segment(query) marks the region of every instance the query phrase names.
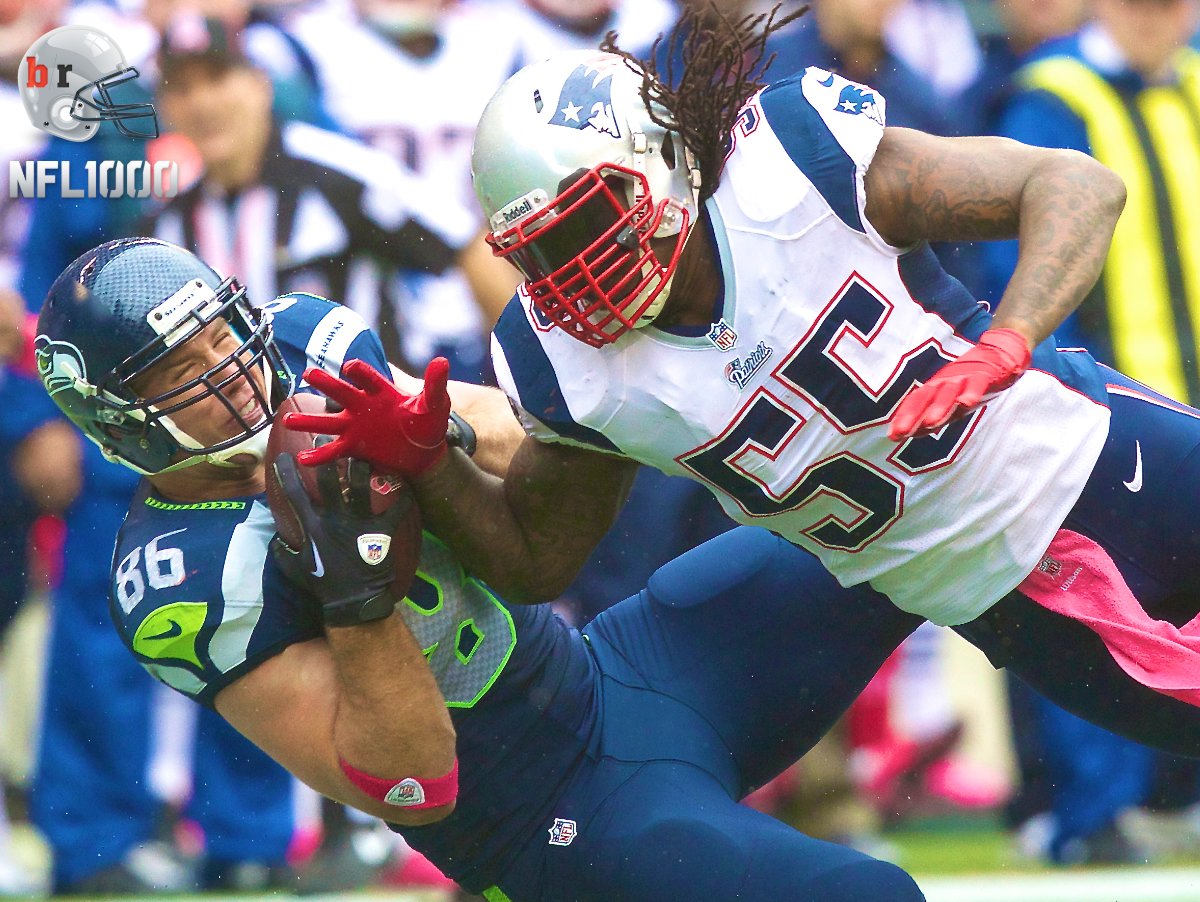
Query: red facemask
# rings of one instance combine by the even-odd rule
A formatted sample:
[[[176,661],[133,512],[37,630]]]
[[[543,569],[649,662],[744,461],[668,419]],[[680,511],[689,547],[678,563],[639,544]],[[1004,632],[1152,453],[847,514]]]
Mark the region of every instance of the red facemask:
[[[504,232],[490,234],[487,238],[497,256],[506,257],[527,277],[527,291],[538,310],[569,335],[596,348],[608,344],[636,326],[668,284],[676,268],[688,231],[688,213],[681,209],[682,222],[667,264],[662,263],[650,243],[668,208],[667,200],[655,205],[644,173],[606,162],[588,170],[548,204],[541,215],[535,214]],[[629,183],[634,187],[632,206],[625,198]]]

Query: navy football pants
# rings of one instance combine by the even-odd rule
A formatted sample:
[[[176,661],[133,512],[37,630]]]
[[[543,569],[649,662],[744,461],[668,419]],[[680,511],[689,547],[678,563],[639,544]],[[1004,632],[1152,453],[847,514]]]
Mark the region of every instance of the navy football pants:
[[[584,631],[601,673],[600,757],[587,762],[552,814],[576,822],[578,834],[569,846],[535,843],[522,852],[499,887],[515,902],[669,902],[735,899],[752,902],[916,902],[924,897],[910,877],[898,868],[845,847],[813,839],[735,801],[787,768],[816,742],[852,702],[891,651],[920,623],[868,587],[843,590],[813,557],[763,530],[739,527],[657,570],[646,590],[601,614]]]
[[[1095,540],[1109,552],[1132,592],[1151,617],[1181,626],[1200,613],[1200,413],[1170,400],[1113,370],[1102,368],[1109,386],[1112,420],[1108,439],[1082,495],[1063,526]],[[1056,705],[1111,732],[1164,751],[1200,758],[1200,708],[1143,687],[1120,669],[1098,636],[1083,624],[1047,609],[1015,591],[974,621],[955,629],[984,651],[995,667],[1006,667]]]

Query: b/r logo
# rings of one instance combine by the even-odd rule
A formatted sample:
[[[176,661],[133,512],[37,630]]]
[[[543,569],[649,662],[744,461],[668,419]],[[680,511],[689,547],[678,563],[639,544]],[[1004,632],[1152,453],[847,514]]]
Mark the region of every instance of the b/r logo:
[[[128,65],[122,51],[108,35],[91,26],[69,25],[50,31],[34,42],[21,61],[17,82],[26,112],[34,126],[52,135],[75,142],[87,141],[96,135],[102,122],[109,121],[126,137],[148,139],[158,137],[159,131],[154,106],[148,102],[119,103],[112,96],[113,89],[139,78],[138,69]],[[130,126],[130,121],[141,127],[136,129]]]

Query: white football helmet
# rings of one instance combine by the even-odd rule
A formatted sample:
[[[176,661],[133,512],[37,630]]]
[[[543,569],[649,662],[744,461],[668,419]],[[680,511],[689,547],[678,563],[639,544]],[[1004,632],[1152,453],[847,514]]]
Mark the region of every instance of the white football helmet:
[[[490,225],[489,242],[497,255],[506,257],[525,274],[529,295],[542,315],[574,337],[596,347],[611,343],[628,330],[649,324],[664,306],[681,250],[698,213],[699,172],[678,133],[654,123],[640,94],[644,78],[616,54],[576,50],[530,66],[511,77],[490,100],[477,127],[472,158],[473,185]],[[655,249],[651,240],[674,237],[674,241]],[[660,106],[655,114],[669,122],[669,113]]]
[[[35,126],[53,135],[75,142],[87,141],[98,133],[100,122],[111,120],[121,134],[134,138],[157,138],[159,131],[153,103],[117,103],[110,95],[111,89],[140,77],[137,69],[127,65],[124,55],[114,41],[98,28],[82,25],[67,25],[48,32],[31,45],[20,65],[18,85],[26,111]],[[150,119],[145,129],[137,132],[126,125],[125,120]]]

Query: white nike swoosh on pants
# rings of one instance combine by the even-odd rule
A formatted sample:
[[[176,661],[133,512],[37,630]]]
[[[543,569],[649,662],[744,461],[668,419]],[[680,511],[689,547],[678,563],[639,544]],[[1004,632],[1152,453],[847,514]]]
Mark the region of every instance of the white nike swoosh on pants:
[[[1134,476],[1131,480],[1123,483],[1128,490],[1135,493],[1140,492],[1143,484],[1143,471],[1142,458],[1140,448],[1140,441],[1135,442],[1136,450],[1136,460]]]

